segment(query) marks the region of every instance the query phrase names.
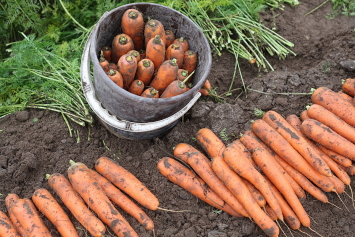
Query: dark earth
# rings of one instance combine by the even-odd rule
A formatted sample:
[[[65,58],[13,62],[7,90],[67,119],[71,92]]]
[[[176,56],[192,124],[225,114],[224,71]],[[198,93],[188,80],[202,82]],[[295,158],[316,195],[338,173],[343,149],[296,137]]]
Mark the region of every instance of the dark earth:
[[[304,95],[313,89],[324,86],[339,92],[341,88],[341,79],[355,78],[355,72],[346,67],[346,61],[355,59],[355,18],[339,16],[330,21],[324,17],[332,11],[330,2],[308,16],[303,15],[317,6],[324,0],[303,1],[296,9],[286,6],[284,11],[262,13],[261,17],[267,26],[276,28],[277,32],[295,44],[293,50],[298,56],[290,56],[284,61],[272,56],[268,58],[275,71],[259,72],[258,68],[245,61],[241,61],[243,77],[246,86],[259,92],[249,90],[247,95],[236,89],[227,99],[225,103],[216,102],[213,98],[202,98],[169,133],[162,137],[151,140],[128,140],[116,137],[106,130],[97,119],[90,129],[73,124],[73,137],[69,136],[68,128],[60,114],[47,111],[29,110],[4,117],[0,121],[0,210],[7,213],[4,200],[9,193],[16,193],[22,198],[30,198],[37,188],[46,188],[50,191],[68,214],[81,236],[90,236],[76,220],[49,186],[46,180],[46,174],[59,173],[66,175],[70,160],[84,163],[90,168],[94,168],[95,161],[102,156],[110,157],[136,176],[159,199],[161,207],[173,210],[190,210],[190,212],[176,213],[158,210],[154,211],[141,207],[154,222],[156,236],[204,236],[213,237],[266,236],[259,227],[248,219],[232,217],[225,213],[221,213],[163,177],[156,168],[157,162],[162,158],[173,152],[173,147],[182,142],[190,144],[202,151],[194,139],[198,130],[205,127],[210,128],[219,136],[221,131],[226,128],[223,142],[227,145],[238,138],[240,134],[251,128],[252,120],[259,119],[254,114],[255,107],[264,111],[275,110],[285,117],[291,114],[299,115],[311,101],[310,95]],[[355,236],[355,211],[350,198],[343,193],[340,197],[350,211],[346,210],[338,197],[335,193],[327,193],[328,201],[344,209],[340,210],[329,204],[324,204],[307,194],[306,200],[300,200],[311,219],[311,228],[323,236]],[[224,51],[222,57],[214,59],[211,72],[208,78],[219,95],[225,93],[229,87],[233,76],[234,56]],[[118,208],[139,236],[153,236],[153,232],[148,232],[133,218]],[[45,216],[41,216],[54,237],[61,236]],[[285,225],[280,226],[287,236],[307,236],[299,231],[289,231]],[[242,88],[241,79],[236,77],[233,89]],[[318,235],[303,226],[301,230],[311,236]],[[286,92],[290,95],[273,94]],[[350,193],[348,186],[345,192]],[[302,95],[290,93],[304,93]],[[279,14],[276,18],[272,16]]]

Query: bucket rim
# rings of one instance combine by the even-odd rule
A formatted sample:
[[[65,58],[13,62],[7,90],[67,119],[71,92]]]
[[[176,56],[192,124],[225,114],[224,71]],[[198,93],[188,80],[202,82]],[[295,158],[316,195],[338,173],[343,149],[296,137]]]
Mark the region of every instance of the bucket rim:
[[[194,25],[198,32],[199,31],[202,36],[202,40],[204,45],[206,45],[205,50],[207,50],[207,58],[205,61],[207,70],[203,71],[201,77],[202,79],[197,82],[190,90],[182,94],[173,97],[167,98],[148,98],[139,96],[131,93],[122,88],[117,86],[104,72],[103,70],[98,70],[99,76],[110,83],[114,89],[124,97],[133,99],[141,101],[150,105],[154,105],[159,106],[159,104],[173,104],[177,100],[181,100],[186,97],[194,97],[199,91],[202,87],[207,79],[212,65],[212,59],[210,46],[204,34],[200,28],[188,17],[182,13],[176,10],[166,6],[154,3],[139,2],[141,3],[132,3],[121,6],[114,9],[108,12],[105,12],[103,16],[99,20],[96,24],[92,31],[92,36],[90,40],[90,57],[93,64],[96,68],[101,68],[98,58],[95,51],[96,45],[95,37],[96,38],[99,25],[111,14],[116,11],[124,8],[128,9],[132,7],[148,5],[155,6],[167,9],[170,11],[174,12],[182,17],[187,21]]]

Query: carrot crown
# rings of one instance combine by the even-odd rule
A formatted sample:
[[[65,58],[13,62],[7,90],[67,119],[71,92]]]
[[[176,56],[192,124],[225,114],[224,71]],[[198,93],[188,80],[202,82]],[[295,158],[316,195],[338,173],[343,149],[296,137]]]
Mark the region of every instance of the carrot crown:
[[[46,174],[46,179],[49,179],[51,175],[50,174]]]
[[[183,70],[182,72],[181,70],[181,74],[184,78],[185,77],[188,75],[188,71],[187,70]]]
[[[129,12],[128,16],[133,19],[136,19],[138,16],[137,12],[133,11]]]
[[[127,63],[128,62],[131,62],[133,59],[131,55],[128,55],[126,58]]]
[[[180,48],[180,45],[178,44],[173,44],[172,47],[172,49],[176,49],[175,50]]]
[[[176,58],[172,58],[170,61],[170,63],[172,66],[176,66],[177,65],[177,61]]]
[[[116,72],[112,69],[110,69],[108,73],[111,77],[112,76],[116,74]]]
[[[188,52],[189,55],[194,55],[196,53],[190,50]]]
[[[126,44],[127,42],[127,37],[123,36],[120,36],[119,41],[120,44]]]
[[[153,27],[156,26],[156,22],[154,20],[150,20],[148,23],[148,25]]]
[[[110,47],[108,46],[106,46],[103,48],[105,51],[109,51],[110,49]]]
[[[157,94],[159,92],[157,90],[153,88],[150,93],[152,94],[150,95],[154,95],[153,96]]]
[[[137,83],[138,85],[142,85],[142,81],[138,80]]]
[[[138,52],[136,51],[132,51],[131,54],[132,55],[137,58],[138,56]]]
[[[145,50],[144,49],[140,49],[139,53],[140,52],[142,54],[146,53],[145,52]]]
[[[185,84],[188,80],[194,73],[196,71],[193,71],[189,76],[185,78],[185,80],[179,83],[179,87],[183,89],[185,86]]]
[[[158,44],[161,43],[160,35],[156,35],[154,38],[154,43]]]
[[[184,38],[182,37],[180,37],[179,40],[179,42],[184,42]]]
[[[144,60],[143,63],[144,68],[145,67],[149,67],[150,66],[150,62],[148,60]]]
[[[104,62],[105,60],[103,53],[103,52],[101,49],[100,56],[99,62],[100,60],[100,62]]]
[[[166,35],[170,35],[172,33],[171,30],[166,30],[165,33]]]

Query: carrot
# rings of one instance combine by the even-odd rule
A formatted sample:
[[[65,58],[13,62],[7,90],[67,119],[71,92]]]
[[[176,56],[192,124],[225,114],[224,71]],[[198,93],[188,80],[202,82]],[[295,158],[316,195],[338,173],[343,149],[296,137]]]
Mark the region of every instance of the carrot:
[[[109,63],[108,66],[109,69],[112,69],[117,71],[117,65],[113,63]]]
[[[300,117],[302,121],[306,120],[308,117],[309,119],[308,112],[309,111],[305,110],[303,112],[302,110]]]
[[[186,86],[186,82],[193,74],[193,73],[186,77],[184,81],[176,80],[170,83],[168,87],[165,90],[160,97],[161,98],[166,98],[176,96],[184,93],[188,91],[189,89],[187,85]]]
[[[159,94],[157,90],[155,90],[152,86],[151,88],[147,88],[141,95],[142,97],[151,98],[159,98]]]
[[[156,35],[159,35],[160,39],[163,41],[164,49],[165,49],[166,42],[165,31],[163,26],[161,22],[157,20],[151,20],[146,23],[144,31],[145,43],[147,49],[148,42],[152,39],[156,37]],[[164,55],[165,57],[165,52]]]
[[[343,168],[346,173],[350,175],[355,175],[355,167],[353,166],[349,166],[351,167],[340,167]]]
[[[154,73],[154,66],[153,62],[149,59],[142,59],[142,60],[138,62],[136,76],[137,79],[142,81],[144,84],[145,85],[149,85],[150,82]]]
[[[333,91],[329,89],[324,87],[319,87],[312,95],[312,102],[319,105],[323,106],[323,107],[336,115],[341,119],[350,125],[354,127],[355,127],[355,106],[344,99],[338,94]]]
[[[53,173],[55,174],[49,175],[47,173],[47,177],[49,185],[57,194],[65,205],[73,215],[81,224],[84,228],[88,230],[91,235],[97,237],[101,237],[105,236],[106,228],[104,224],[89,210],[85,203],[82,199],[74,189],[68,180],[62,175],[58,173]]]
[[[134,48],[139,51],[144,45],[143,32],[144,22],[142,14],[138,10],[134,9],[129,9],[127,10],[126,10],[122,17],[121,28],[122,26],[122,31],[125,35],[126,34],[132,38],[134,44]]]
[[[134,80],[131,84],[129,89],[129,93],[130,92],[136,95],[140,96],[142,93],[144,89],[144,83],[140,80]]]
[[[265,199],[256,187],[253,185],[247,180],[241,177],[242,180],[252,195],[253,197],[260,207],[265,207],[266,204],[266,200]]]
[[[199,91],[202,95],[207,96],[209,95],[209,92],[205,89],[201,88]]]
[[[114,39],[112,45],[112,59],[113,63],[117,64],[119,59],[125,54],[127,54],[130,50],[134,50],[134,44],[132,40],[128,35],[124,34],[118,34]]]
[[[331,171],[329,167],[313,148],[312,148],[299,132],[294,129],[282,116],[274,111],[267,111],[263,117],[263,120],[269,124],[272,127],[279,133],[280,133],[283,138],[287,140],[294,149],[299,152],[308,163],[318,172],[323,175],[327,176],[331,176]]]
[[[156,35],[155,38],[150,39],[148,43],[147,42],[146,53],[146,58],[151,60],[153,62],[154,66],[154,70],[158,69],[163,63],[165,58],[165,48],[164,44],[159,35]]]
[[[124,82],[123,78],[122,77],[121,73],[116,70],[112,69],[111,69],[107,72],[107,76],[117,85],[122,88],[123,88]]]
[[[118,65],[118,69],[123,79],[123,87],[124,89],[128,89],[132,82],[133,82],[137,68],[137,62],[136,58],[128,54],[125,54],[120,58],[117,65]]]
[[[6,215],[6,214],[1,211],[0,212],[0,236],[3,237],[20,237],[20,235],[18,233],[10,220]]]
[[[355,145],[335,132],[327,126],[315,120],[311,119],[306,119],[308,120],[303,121],[301,128],[302,133],[309,138],[318,143],[333,151],[350,159],[355,161]]]
[[[194,51],[190,50],[184,52],[183,65],[182,69],[186,70],[190,73],[195,70],[197,63],[197,55]]]
[[[221,198],[228,204],[230,205],[233,210],[237,212],[246,217],[249,217],[249,215],[245,209],[240,203],[233,195],[223,184],[218,178],[211,168],[211,163],[206,156],[190,145],[184,143],[180,143],[175,147],[174,152],[174,156],[180,159],[190,165],[194,170],[211,189]]]
[[[132,50],[127,53],[127,54],[131,55],[136,58],[137,63],[141,60],[140,55],[140,53],[139,52],[135,50]]]
[[[135,176],[121,166],[117,164],[112,160],[106,157],[101,157],[96,161],[95,165],[95,169],[103,176],[110,181],[116,186],[134,199],[142,205],[147,208],[153,211],[157,209],[159,205],[159,201]]]
[[[268,216],[274,221],[278,220],[277,219],[277,216],[276,215],[269,205],[267,204],[265,207],[265,211]]]
[[[181,37],[179,38],[178,38],[173,41],[173,44],[180,44],[182,47],[184,52],[185,52],[189,49],[189,45],[187,41],[187,40],[182,37]]]
[[[196,137],[198,143],[203,149],[211,158],[218,156],[222,157],[223,152],[226,148],[222,141],[209,129],[208,128],[204,128],[199,130],[196,136]]]
[[[167,48],[166,52],[166,56],[165,59],[168,60],[175,58],[177,61],[178,68],[182,68],[183,62],[184,53],[183,49],[181,45],[174,43],[176,44],[172,44]]]
[[[150,84],[150,86],[156,89],[159,93],[159,95],[161,95],[169,85],[172,82],[176,79],[178,68],[176,61],[176,59],[172,59],[172,60],[165,61],[160,67],[156,75],[152,80]]]
[[[112,58],[112,51],[111,47],[107,46],[103,46],[105,47],[102,47],[101,51],[103,52],[103,57],[109,62],[111,62]]]
[[[18,195],[17,195],[13,193],[11,194],[9,194],[5,199],[5,204],[8,211],[9,216],[12,223],[17,231],[20,235],[21,236],[25,236],[26,234],[26,233],[21,224],[15,216],[12,210],[11,209],[11,205],[12,205],[14,201],[19,199]]]
[[[175,36],[173,32],[171,30],[167,30],[165,31],[166,43],[166,48],[168,48],[172,43],[173,45],[174,39],[175,41]]]
[[[244,145],[240,140],[236,140],[232,143],[237,147],[235,148],[239,148],[240,154],[241,152],[241,155],[248,159],[254,167],[258,167],[257,166],[254,161],[250,152]]]
[[[50,237],[51,235],[49,231],[43,222],[32,202],[28,199],[16,199],[11,206],[11,210],[12,210],[15,216],[21,224],[25,231],[25,236],[34,237]]]
[[[147,214],[125,195],[109,181],[105,178],[93,170],[89,169],[90,174],[94,177],[109,199],[133,217],[148,230],[153,230],[154,228],[154,224],[152,220],[147,216]]]
[[[335,176],[331,176],[333,177],[330,177],[331,181],[333,182],[337,193],[340,194],[344,192],[345,190],[345,185],[340,179]]]
[[[269,149],[255,136],[252,131],[248,130],[243,135],[240,140],[249,150],[253,152],[254,151],[259,149],[263,149],[267,151],[271,156]],[[286,171],[282,168],[280,164],[274,160],[272,156],[271,158],[272,158],[274,162],[273,162],[277,167],[283,176],[291,186],[297,196],[301,198],[306,198],[304,190],[298,185]]]
[[[269,184],[281,208],[283,215],[284,216],[286,221],[291,228],[295,230],[300,228],[301,224],[300,221],[297,216],[288,204],[284,199],[277,188],[266,178],[265,178],[267,183]]]
[[[343,91],[347,94],[354,97],[355,95],[355,78],[351,79],[352,78],[347,78],[349,79],[346,79],[342,87]]]
[[[204,84],[204,87],[208,90],[212,89],[211,88],[211,85],[208,79],[207,79]]]
[[[102,68],[105,72],[108,72],[109,68],[108,67],[109,63],[103,56],[103,51],[101,51],[101,54],[99,59],[99,63]]]
[[[322,123],[327,126],[340,135],[353,143],[355,143],[355,128],[351,126],[345,122],[336,115],[319,105],[315,104],[313,104],[313,105],[309,107],[308,112],[309,117],[318,121]]]
[[[253,132],[266,144],[293,167],[297,170],[303,174],[319,187],[325,191],[328,192],[332,191],[335,188],[333,184],[327,177],[320,174],[315,170],[312,167],[286,140],[269,125],[265,121],[261,120],[256,120],[252,126]]]
[[[243,216],[236,212],[227,204],[213,191],[205,186],[205,182],[200,178],[195,176],[193,172],[183,165],[177,161],[173,159],[168,157],[163,157],[158,163],[157,167],[161,174],[167,178],[172,182],[178,185],[186,190],[203,201],[214,207],[224,211],[233,216],[237,217],[241,217]]]
[[[32,200],[40,212],[41,212],[50,220],[60,233],[64,237],[72,237],[79,236],[74,226],[67,215],[58,203],[54,198],[49,192],[48,190],[44,189],[37,189],[32,196]]]
[[[177,76],[179,81],[184,81],[188,76],[189,75],[187,70],[182,69],[178,69],[178,71]],[[187,83],[188,85],[188,82]]]
[[[222,181],[225,185],[236,197],[242,204],[248,212],[258,226],[264,231],[266,235],[271,236],[279,236],[279,230],[277,226],[261,209],[254,199],[244,183],[243,183],[241,179],[236,173],[231,170],[221,156],[216,156],[212,161],[212,168],[216,174]]]
[[[353,100],[354,98],[347,94],[342,91],[339,91],[338,94],[344,99],[350,103],[353,104]]]
[[[223,158],[230,168],[236,172],[240,176],[244,178],[254,185],[261,193],[264,197],[273,210],[280,220],[283,220],[282,213],[280,207],[277,202],[269,186],[265,185],[265,181],[263,177],[253,166],[240,152],[238,148],[232,143],[225,149],[222,155]],[[278,171],[273,171],[276,172]]]
[[[139,50],[140,56],[140,58],[141,60],[146,58],[146,51],[142,49]]]
[[[352,161],[349,159],[341,155],[340,155],[333,151],[319,144],[317,144],[317,147],[329,157],[339,164],[345,167],[350,167],[352,165]]]
[[[138,236],[137,234],[123,217],[116,209],[108,198],[103,191],[95,179],[90,175],[89,170],[83,163],[77,162],[78,163],[71,162],[71,165],[68,170],[68,177],[73,187],[79,194],[84,200],[89,207],[97,214],[99,218],[113,230],[116,235],[120,237],[133,236]]]

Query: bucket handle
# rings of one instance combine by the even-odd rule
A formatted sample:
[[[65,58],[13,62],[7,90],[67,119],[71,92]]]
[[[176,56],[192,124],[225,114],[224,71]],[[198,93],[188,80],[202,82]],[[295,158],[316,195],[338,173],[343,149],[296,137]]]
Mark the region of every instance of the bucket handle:
[[[144,132],[153,131],[164,127],[172,123],[177,120],[181,117],[194,105],[201,95],[201,93],[197,92],[189,103],[183,108],[179,111],[173,115],[165,119],[153,122],[143,123],[139,123],[118,119],[115,115],[111,115],[108,111],[102,107],[101,102],[96,99],[95,95],[95,91],[91,80],[90,65],[90,59],[89,54],[90,46],[91,32],[86,43],[83,51],[80,69],[80,73],[82,88],[83,92],[88,103],[91,108],[96,115],[105,123],[113,127],[117,128],[121,130],[132,132]]]

